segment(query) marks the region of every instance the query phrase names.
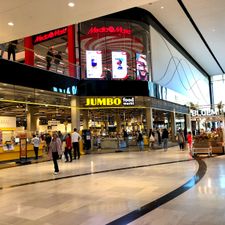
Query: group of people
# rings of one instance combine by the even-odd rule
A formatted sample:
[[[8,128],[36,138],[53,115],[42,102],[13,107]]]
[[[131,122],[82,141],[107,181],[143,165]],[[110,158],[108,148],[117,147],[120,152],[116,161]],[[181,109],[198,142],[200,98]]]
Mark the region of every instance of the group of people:
[[[180,129],[179,130],[176,137],[177,143],[178,141],[179,149],[182,151],[184,151],[185,147],[186,140],[187,141],[188,147],[188,148],[191,152],[192,146],[192,134],[190,130],[187,135]]]
[[[164,128],[161,133],[158,129],[155,132],[151,129],[150,128],[149,135],[149,148],[153,150],[154,144],[158,142],[158,145],[161,145],[162,143],[164,151],[167,151],[168,147],[169,132],[168,131],[166,128]],[[185,148],[185,144],[187,140],[187,142],[189,151],[190,150],[192,149],[192,133],[189,131],[186,135],[180,128],[176,136],[176,140],[178,144],[180,150],[183,151]]]
[[[154,148],[154,144],[157,143],[160,147],[162,143],[163,145],[164,152],[165,151],[167,151],[168,147],[169,132],[168,131],[165,127],[162,131],[158,129],[154,132],[151,128],[149,131],[149,136],[148,134],[149,140],[149,149],[153,149]]]
[[[60,63],[62,60],[62,52],[60,51],[56,51],[55,52],[54,47],[50,47],[47,52],[46,57],[46,69],[49,70],[50,70],[52,63],[53,60],[55,65],[56,71],[56,72],[58,71],[58,67]]]
[[[65,162],[72,162],[73,158],[72,157],[72,148],[74,151],[74,160],[79,159],[80,159],[80,157],[79,142],[82,138],[79,133],[78,133],[76,128],[74,128],[74,132],[70,135],[70,133],[66,134],[65,139],[61,133],[62,132],[54,132],[52,136],[48,133],[45,137],[45,141],[47,146],[48,157],[53,160],[54,168],[54,173],[56,176],[59,172],[59,168],[57,160],[62,157],[63,152],[62,148],[62,144],[64,140],[65,142],[65,149],[64,153],[65,157]],[[34,147],[35,157],[35,159],[38,159],[38,151],[40,143],[40,139],[37,135],[33,135],[32,141],[31,141]]]

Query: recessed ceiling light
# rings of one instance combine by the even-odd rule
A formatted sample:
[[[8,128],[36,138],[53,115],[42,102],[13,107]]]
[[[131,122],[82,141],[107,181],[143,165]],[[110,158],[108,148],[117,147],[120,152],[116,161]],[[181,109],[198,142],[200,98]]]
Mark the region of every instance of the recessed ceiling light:
[[[159,7],[162,9],[164,9],[164,6]]]
[[[68,5],[70,7],[74,7],[75,5],[75,3],[73,2],[69,2]]]
[[[14,23],[12,22],[8,22],[9,27],[10,26],[14,26]]]

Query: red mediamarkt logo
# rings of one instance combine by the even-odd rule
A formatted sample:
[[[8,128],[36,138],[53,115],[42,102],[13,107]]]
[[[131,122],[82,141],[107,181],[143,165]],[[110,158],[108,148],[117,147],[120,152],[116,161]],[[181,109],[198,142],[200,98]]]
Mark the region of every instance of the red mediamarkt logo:
[[[107,26],[104,26],[99,28],[97,27],[91,27],[89,31],[88,30],[88,34],[106,33],[118,33],[127,34],[129,35],[133,32],[129,29],[124,29],[123,27],[119,26],[115,27],[111,26],[105,27]]]
[[[51,39],[65,34],[67,33],[67,27],[65,28],[59,29],[52,31],[49,32],[45,34],[41,34],[37,36],[36,37],[34,43],[37,43]]]

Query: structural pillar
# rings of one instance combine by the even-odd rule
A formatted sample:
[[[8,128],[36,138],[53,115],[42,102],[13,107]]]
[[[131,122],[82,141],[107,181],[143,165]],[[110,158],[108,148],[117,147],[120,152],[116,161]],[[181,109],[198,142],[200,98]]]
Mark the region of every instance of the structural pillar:
[[[68,58],[69,66],[68,64],[69,74],[71,77],[75,77],[75,70],[76,72],[75,63],[75,26],[73,25],[69,25],[68,28]]]
[[[185,118],[187,131],[191,131],[192,130],[191,125],[191,118],[190,114],[185,114]]]
[[[174,111],[170,113],[171,123],[171,137],[172,141],[175,141],[176,137],[176,116],[175,109]]]
[[[25,64],[29,65],[34,66],[34,47],[33,43],[32,38],[30,35],[29,37],[25,37],[24,40],[25,57]]]
[[[73,96],[71,99],[71,130],[73,131],[74,128],[77,128],[77,130],[80,130],[80,111],[79,107],[80,105],[79,101],[79,97],[77,97]]]
[[[83,114],[83,129],[89,129],[88,124],[89,120],[88,115],[86,110]]]
[[[149,132],[149,130],[153,128],[153,117],[152,108],[150,107],[151,108],[146,108],[146,123],[147,127],[145,128],[147,128],[147,132]]]
[[[38,125],[39,120],[39,116],[37,116],[34,114],[38,112],[36,108],[33,106],[28,105],[26,108],[27,112],[27,131],[30,131],[35,133],[38,130],[39,124]]]

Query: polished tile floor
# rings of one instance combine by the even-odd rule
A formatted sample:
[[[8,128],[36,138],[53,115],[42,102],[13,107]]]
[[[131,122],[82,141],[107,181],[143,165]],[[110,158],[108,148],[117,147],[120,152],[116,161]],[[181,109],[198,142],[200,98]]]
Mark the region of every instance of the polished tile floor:
[[[53,176],[53,165],[51,161],[0,170],[0,225],[86,225],[119,224],[184,225],[194,224],[199,225],[221,225],[225,223],[225,156],[201,159],[206,163],[205,173],[199,173],[201,167],[198,161],[192,159],[187,151],[180,152],[176,146],[165,152],[161,150],[149,151],[139,151],[86,155],[71,163],[65,163],[59,160],[60,173]],[[168,200],[168,193],[172,193],[172,197]],[[183,187],[187,188],[183,192],[179,192]],[[117,220],[122,217],[125,220]],[[195,184],[196,179],[200,180]],[[150,208],[154,204],[155,208]]]

